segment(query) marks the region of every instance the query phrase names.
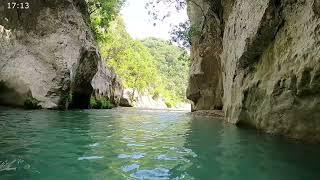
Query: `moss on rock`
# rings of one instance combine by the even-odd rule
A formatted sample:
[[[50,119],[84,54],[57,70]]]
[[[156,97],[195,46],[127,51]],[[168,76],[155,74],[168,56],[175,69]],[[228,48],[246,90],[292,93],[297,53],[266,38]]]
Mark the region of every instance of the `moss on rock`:
[[[28,97],[25,101],[24,104],[24,108],[27,109],[39,109],[42,107],[38,104],[41,102],[36,99],[32,97]]]

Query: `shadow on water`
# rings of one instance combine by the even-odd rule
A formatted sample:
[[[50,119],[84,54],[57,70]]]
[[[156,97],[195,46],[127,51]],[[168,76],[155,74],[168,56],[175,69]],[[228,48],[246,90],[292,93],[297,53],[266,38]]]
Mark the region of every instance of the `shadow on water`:
[[[286,179],[313,179],[320,176],[320,167],[318,167],[320,147],[319,145],[305,144],[299,142],[265,134],[261,134],[254,130],[239,128],[230,124],[225,123],[220,120],[214,120],[206,118],[197,117],[193,117],[190,123],[190,129],[186,138],[185,148],[189,148],[199,156],[193,160],[193,165],[187,170],[188,174],[192,174],[195,179],[211,179],[208,177],[214,177],[214,179],[219,179],[223,180],[230,179],[277,179],[281,180]]]

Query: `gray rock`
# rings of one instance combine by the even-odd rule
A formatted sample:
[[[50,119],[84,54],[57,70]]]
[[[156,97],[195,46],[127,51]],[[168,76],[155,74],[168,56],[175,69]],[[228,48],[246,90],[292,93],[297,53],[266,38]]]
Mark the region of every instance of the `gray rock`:
[[[120,106],[125,107],[133,107],[134,105],[134,101],[135,97],[134,93],[132,89],[124,89],[122,96],[120,100]]]
[[[89,25],[89,17],[85,0],[54,0],[50,1],[40,0],[30,0],[30,9],[26,10],[8,10],[6,7],[0,14],[0,104],[4,105],[19,106],[23,106],[27,99],[31,98],[36,100],[42,108],[46,108],[53,109],[57,108],[64,109],[68,107],[79,108],[87,108],[93,89],[91,82],[93,78],[98,71],[98,66],[101,61],[99,53],[97,50],[95,41]]]
[[[223,108],[227,121],[234,124],[250,126],[267,132],[310,141],[320,141],[320,42],[320,31],[319,0],[313,0],[308,1],[302,0],[296,1],[286,0],[282,1],[274,0],[259,0],[255,1],[243,0],[222,1],[223,12],[222,44],[220,53],[223,90]],[[200,48],[198,44],[194,44],[192,52]],[[197,107],[198,111],[207,108]],[[215,105],[210,100],[206,102]],[[222,26],[216,24],[218,29]],[[204,74],[209,73],[202,70]]]
[[[320,27],[320,19],[313,7],[316,1],[284,1],[278,4],[273,1],[263,1],[254,3],[250,1],[246,3],[237,3],[235,6],[235,11],[231,14],[227,24],[224,36],[224,45],[223,60],[226,71],[226,79],[224,82],[224,107],[228,121],[234,123],[241,124],[245,124],[271,133],[282,134],[295,138],[300,138],[312,141],[320,141],[320,90],[319,85],[320,59],[319,52],[320,47],[319,34],[316,27]],[[235,17],[249,17],[251,18],[242,20]]]
[[[161,97],[155,98],[147,94],[142,93],[132,89],[124,89],[123,94],[120,101],[120,106],[127,107],[149,108],[158,109],[166,109],[168,108],[164,101]]]
[[[221,61],[220,56],[222,49],[222,22],[219,18],[221,14],[220,10],[222,10],[220,1],[194,0],[196,1],[190,1],[188,7],[188,13],[190,18],[193,31],[191,55],[192,63],[190,70],[190,76],[187,91],[187,98],[193,101],[192,110],[199,110],[222,109],[222,99],[223,93],[222,80]]]
[[[122,96],[123,92],[123,87],[120,78],[115,74],[111,68],[107,67],[106,68],[105,62],[101,61],[99,61],[98,70],[91,83],[94,90],[92,96],[93,96],[97,99],[104,98],[102,97],[109,99],[114,105],[119,106],[120,104],[120,100]]]

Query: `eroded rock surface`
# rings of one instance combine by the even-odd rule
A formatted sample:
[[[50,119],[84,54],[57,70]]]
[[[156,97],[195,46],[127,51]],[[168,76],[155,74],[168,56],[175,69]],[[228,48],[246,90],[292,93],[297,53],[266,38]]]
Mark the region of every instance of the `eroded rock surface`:
[[[223,21],[222,36],[222,51],[217,51],[220,55],[223,90],[223,108],[228,122],[254,127],[272,133],[285,135],[290,137],[312,141],[320,141],[320,31],[319,0],[259,0],[255,1],[243,0],[226,0],[222,2],[223,18],[219,19]],[[194,51],[200,47],[192,47]],[[206,108],[196,108],[200,110]],[[212,102],[208,99],[207,103]]]
[[[59,108],[64,109],[68,107],[77,108],[87,108],[89,103],[90,97],[93,91],[92,82],[93,77],[97,74],[101,59],[95,43],[94,37],[89,26],[89,17],[85,0],[54,0],[50,1],[42,0],[29,0],[30,9],[18,10],[7,9],[7,1],[1,2],[0,7],[0,96],[0,104],[4,105],[19,106],[23,106],[27,99],[34,99],[43,108]]]
[[[119,78],[110,68],[106,67],[105,63],[101,61],[98,64],[98,71],[94,77],[91,83],[93,88],[94,88],[93,96],[97,99],[103,98],[105,97],[111,101],[115,106],[119,106],[120,104],[120,100],[122,96],[123,92],[123,87],[120,79]]]
[[[120,106],[127,107],[149,108],[158,109],[166,109],[168,108],[163,99],[159,97],[160,98],[156,98],[149,95],[147,95],[132,89],[124,89],[123,94],[120,101]]]
[[[192,110],[199,110],[222,109],[222,101],[223,91],[222,82],[221,61],[220,56],[222,49],[222,21],[218,18],[222,15],[220,10],[222,10],[220,2],[216,1],[199,0],[189,1],[188,11],[193,31],[191,55],[192,63],[190,70],[190,75],[189,84],[187,90],[187,98],[193,101]]]

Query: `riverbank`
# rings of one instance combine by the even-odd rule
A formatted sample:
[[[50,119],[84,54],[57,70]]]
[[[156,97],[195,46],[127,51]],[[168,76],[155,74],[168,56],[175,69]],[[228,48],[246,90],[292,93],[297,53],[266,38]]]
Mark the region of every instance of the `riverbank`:
[[[215,118],[223,119],[225,118],[224,113],[222,110],[197,110],[199,111],[190,112],[191,115],[199,116],[203,116]]]

